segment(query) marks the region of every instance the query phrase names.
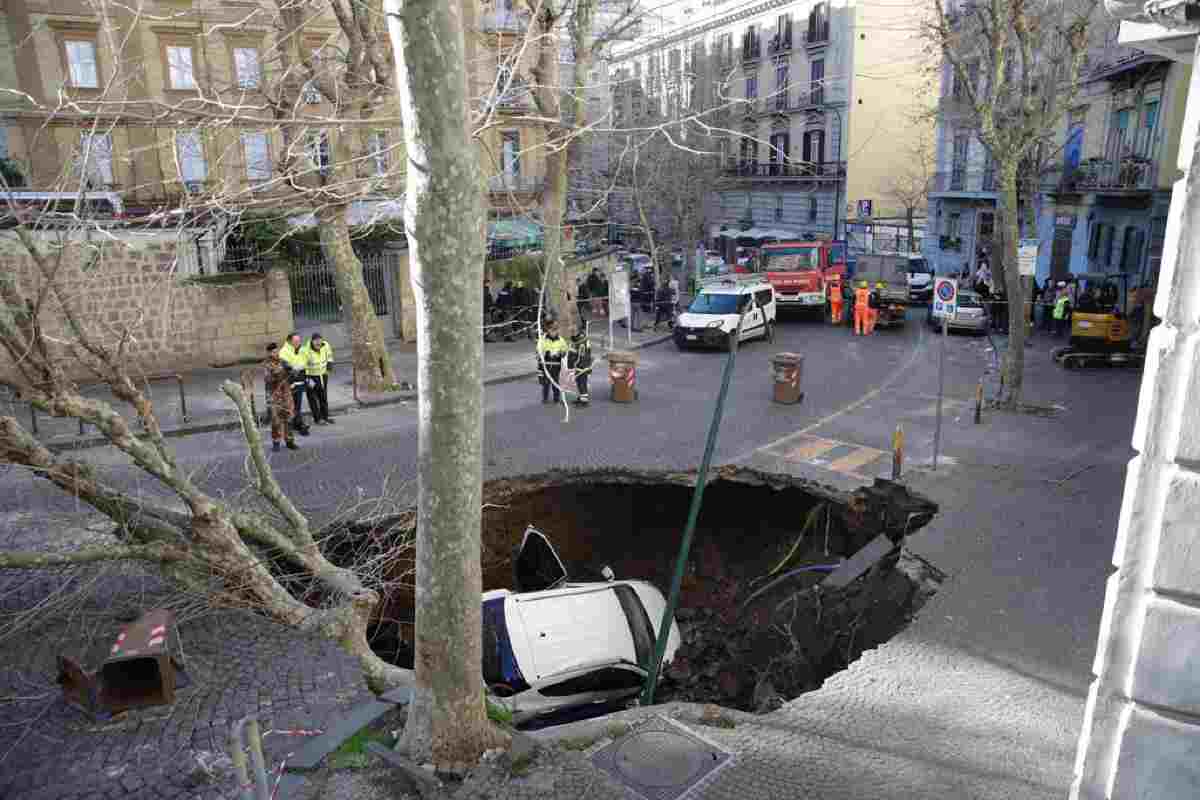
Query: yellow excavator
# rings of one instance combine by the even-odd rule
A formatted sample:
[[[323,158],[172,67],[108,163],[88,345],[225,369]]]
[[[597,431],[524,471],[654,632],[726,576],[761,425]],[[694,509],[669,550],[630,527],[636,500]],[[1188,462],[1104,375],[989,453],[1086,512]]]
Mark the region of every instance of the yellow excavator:
[[[1140,366],[1144,360],[1142,354],[1131,352],[1132,332],[1128,317],[1130,274],[1084,273],[1075,276],[1078,285],[1083,284],[1085,288],[1076,297],[1072,307],[1069,346],[1052,350],[1053,359],[1065,368],[1106,365],[1115,366]]]

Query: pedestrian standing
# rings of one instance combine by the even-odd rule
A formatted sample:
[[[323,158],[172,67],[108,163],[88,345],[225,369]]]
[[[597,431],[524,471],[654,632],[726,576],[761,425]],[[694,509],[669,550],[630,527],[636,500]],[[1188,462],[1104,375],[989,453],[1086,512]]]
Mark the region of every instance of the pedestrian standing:
[[[574,403],[578,406],[587,406],[590,402],[588,379],[592,369],[593,359],[589,339],[587,333],[586,325],[583,325],[572,338],[568,355],[568,369],[573,370],[577,392],[577,397]]]
[[[310,393],[309,402],[311,409],[312,399],[306,375],[306,357],[303,353],[302,339],[299,333],[293,332],[289,336],[287,341],[280,350],[279,354],[281,359],[291,370],[291,389],[293,404],[293,417],[292,422],[293,428],[303,436],[309,435],[310,431],[303,419],[302,405],[305,394]]]
[[[542,388],[542,403],[559,402],[561,398],[559,381],[563,361],[568,351],[568,343],[560,336],[557,321],[551,319],[546,323],[544,332],[537,342],[537,357],[539,378]]]
[[[579,319],[585,321],[590,319],[589,311],[591,307],[590,300],[590,291],[588,287],[588,281],[584,278],[580,278],[577,282],[577,289],[576,296]]]
[[[654,324],[654,329],[658,329],[661,322],[666,321],[670,327],[673,321],[673,308],[671,291],[668,285],[663,284],[658,290],[656,301],[656,312]]]
[[[271,424],[272,451],[279,451],[283,441],[289,449],[298,449],[289,424],[294,412],[291,389],[291,369],[281,360],[278,345],[273,342],[267,345],[267,358],[263,365],[265,373],[265,385]]]
[[[597,317],[604,315],[604,302],[606,295],[603,278],[601,276],[598,268],[593,268],[586,280],[587,288],[591,306],[592,316]]]
[[[306,375],[309,382],[310,406],[315,424],[331,425],[335,423],[330,416],[328,402],[328,380],[333,368],[333,347],[318,333],[314,333],[304,350],[306,367]]]

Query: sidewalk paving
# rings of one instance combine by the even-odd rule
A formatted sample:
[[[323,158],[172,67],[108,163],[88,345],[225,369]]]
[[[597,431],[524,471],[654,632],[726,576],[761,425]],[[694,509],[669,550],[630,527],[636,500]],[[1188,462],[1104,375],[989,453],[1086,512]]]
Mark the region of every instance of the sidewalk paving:
[[[225,381],[239,382],[243,372],[254,369],[256,365],[249,363],[223,367],[198,370],[183,374],[184,400],[181,404],[179,385],[174,382],[157,382],[146,386],[165,435],[175,437],[235,428],[238,423],[231,402],[220,389]],[[418,360],[415,343],[388,341],[388,349],[397,381],[412,388],[380,394],[354,393],[348,349],[339,350],[329,386],[330,413],[338,415],[357,409],[415,400]],[[89,447],[107,444],[105,437],[73,420],[53,418],[41,413],[32,414],[29,404],[9,402],[0,412],[13,415],[53,449]],[[534,342],[526,337],[512,342],[484,343],[483,383],[490,385],[531,378],[535,375]],[[615,329],[616,350],[642,349],[669,340],[671,335],[665,326],[658,329],[646,326],[631,335],[623,328]],[[591,324],[594,360],[601,362],[609,351],[607,320],[599,320]],[[83,395],[111,403],[137,425],[131,410],[116,401],[105,386],[84,388]],[[255,407],[260,416],[265,413],[266,399],[261,373],[255,376]],[[307,417],[311,412],[305,400],[304,411]]]

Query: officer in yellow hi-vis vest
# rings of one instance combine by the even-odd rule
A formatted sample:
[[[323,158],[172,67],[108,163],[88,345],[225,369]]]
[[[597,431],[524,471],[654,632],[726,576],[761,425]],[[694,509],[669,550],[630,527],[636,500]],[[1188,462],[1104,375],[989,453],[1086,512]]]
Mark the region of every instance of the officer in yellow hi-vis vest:
[[[333,367],[333,347],[318,333],[314,333],[302,351],[306,366],[306,374],[309,384],[310,406],[315,424],[335,424],[329,415],[328,396],[328,379]]]
[[[559,380],[563,361],[569,350],[568,342],[559,333],[557,321],[551,320],[545,324],[544,332],[537,342],[538,375],[542,386],[542,403],[559,402],[561,397]],[[554,398],[551,402],[551,392]]]

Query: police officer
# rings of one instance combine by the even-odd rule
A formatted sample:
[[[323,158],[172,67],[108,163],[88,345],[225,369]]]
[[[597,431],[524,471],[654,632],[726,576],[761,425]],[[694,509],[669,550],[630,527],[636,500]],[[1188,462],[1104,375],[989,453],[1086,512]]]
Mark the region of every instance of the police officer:
[[[281,360],[278,345],[270,342],[267,346],[268,356],[264,364],[266,391],[270,413],[272,446],[273,451],[280,451],[281,440],[285,440],[288,449],[298,449],[289,426],[289,420],[294,415],[293,398],[290,388],[292,370]]]
[[[569,349],[567,341],[560,336],[557,321],[550,320],[546,323],[543,335],[539,337],[537,344],[537,355],[539,379],[542,387],[542,403],[559,402],[561,397],[559,380],[563,360]]]
[[[328,379],[333,367],[333,347],[318,333],[314,333],[302,352],[305,357],[306,368],[305,373],[309,383],[308,392],[314,424],[335,424],[329,414],[328,397]]]
[[[290,379],[290,387],[292,398],[293,413],[292,424],[294,429],[302,435],[306,436],[310,433],[309,428],[304,422],[302,414],[303,399],[306,392],[310,393],[310,408],[312,404],[311,392],[306,375],[307,357],[304,353],[301,336],[297,333],[293,332],[279,351],[279,357],[291,372]]]
[[[587,406],[590,402],[588,378],[592,369],[593,359],[586,327],[581,327],[573,337],[569,347],[568,360],[568,368],[574,371],[577,393],[576,406]]]

